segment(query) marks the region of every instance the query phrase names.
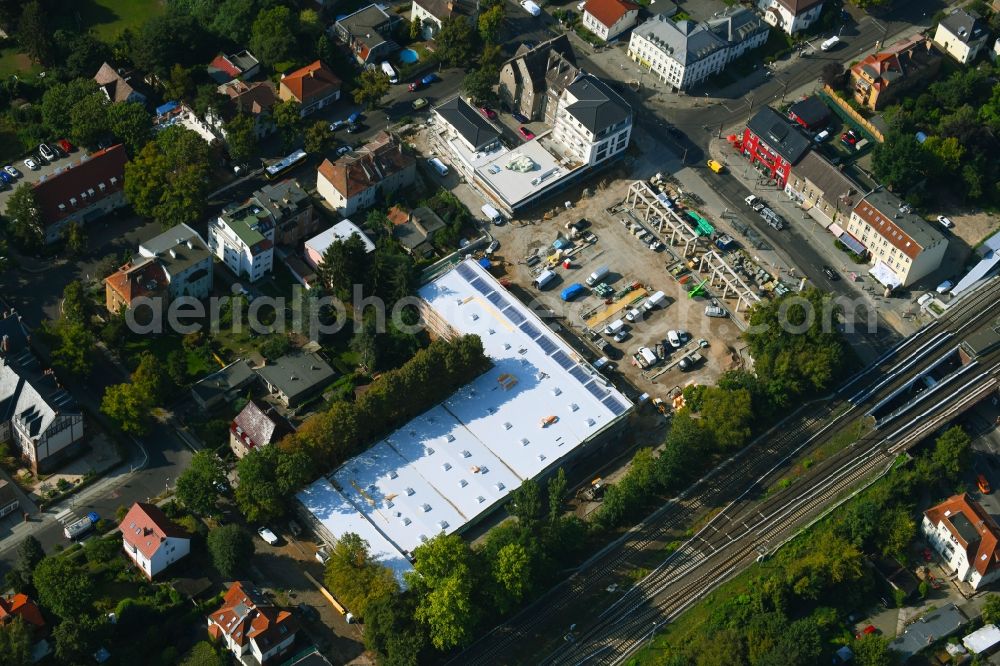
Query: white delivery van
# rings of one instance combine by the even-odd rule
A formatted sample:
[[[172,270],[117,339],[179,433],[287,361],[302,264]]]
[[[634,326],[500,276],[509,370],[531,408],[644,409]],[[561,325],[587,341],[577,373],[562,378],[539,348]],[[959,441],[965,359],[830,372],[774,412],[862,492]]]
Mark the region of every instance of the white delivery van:
[[[593,272],[590,275],[585,281],[587,285],[592,287],[605,279],[608,275],[610,271],[609,267],[605,266],[601,266]]]
[[[545,270],[537,276],[533,282],[533,285],[539,290],[543,289],[556,278],[556,273],[549,270]]]
[[[522,0],[520,4],[521,4],[522,8],[530,14],[536,17],[540,15],[541,11],[540,6],[531,0]]]
[[[605,327],[604,331],[606,335],[614,335],[621,331],[625,327],[625,323],[623,319],[617,319],[609,324]]]
[[[647,312],[657,307],[666,301],[666,297],[663,291],[656,291],[643,305],[643,310],[647,311]]]
[[[821,43],[820,47],[823,52],[828,51],[835,47],[840,42],[840,38],[837,36],[833,36]]]
[[[398,78],[397,74],[394,69],[389,62],[383,61],[380,66],[382,71],[387,75],[391,84],[398,84]]]
[[[448,167],[440,159],[435,157],[428,160],[428,164],[430,164],[441,177],[446,176],[449,172]]]
[[[504,223],[504,219],[500,212],[490,205],[486,204],[481,207],[481,210],[487,220],[496,225],[501,225]]]

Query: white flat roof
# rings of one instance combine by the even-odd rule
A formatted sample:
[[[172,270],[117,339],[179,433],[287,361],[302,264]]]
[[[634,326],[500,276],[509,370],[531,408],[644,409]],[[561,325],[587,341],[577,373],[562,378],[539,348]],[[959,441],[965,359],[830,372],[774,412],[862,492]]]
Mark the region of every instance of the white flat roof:
[[[986,652],[1000,642],[1000,629],[994,624],[988,624],[964,637],[962,642],[968,650],[975,654]]]
[[[435,407],[418,416],[367,451],[352,458],[328,477],[340,491],[331,499],[340,509],[323,506],[323,498],[302,500],[335,537],[357,529],[359,518],[401,553],[407,553],[438,533],[454,533],[501,501],[525,479],[532,478],[557,465],[578,446],[631,409],[631,403],[503,287],[476,262],[469,259],[422,288],[418,294],[458,333],[478,335],[495,366]]]
[[[347,533],[356,533],[369,544],[369,552],[376,561],[392,570],[399,581],[403,584],[403,573],[413,569],[409,561],[397,548],[340,493],[324,478],[320,478],[297,494],[297,498],[330,533],[337,540]]]
[[[337,240],[344,241],[350,238],[352,234],[357,234],[363,242],[368,253],[375,251],[375,245],[367,235],[356,225],[347,218],[310,239],[305,242],[306,247],[310,248],[321,255],[322,255],[331,244]]]
[[[570,158],[561,156],[556,143],[547,132],[525,143],[510,151],[498,154],[491,159],[483,161],[475,167],[477,175],[486,182],[513,207],[521,201],[546,189],[586,165]],[[523,156],[534,162],[535,166],[532,170],[525,172],[515,171],[507,168],[508,163],[518,155]]]

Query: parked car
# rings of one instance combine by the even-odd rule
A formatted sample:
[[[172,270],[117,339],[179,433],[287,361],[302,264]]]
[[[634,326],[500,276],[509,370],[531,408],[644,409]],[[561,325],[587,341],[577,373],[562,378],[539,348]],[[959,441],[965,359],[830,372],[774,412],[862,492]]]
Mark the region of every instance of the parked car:
[[[485,252],[487,255],[491,255],[496,252],[496,251],[500,246],[500,241],[495,239],[494,239],[487,248]]]
[[[841,141],[849,147],[853,148],[858,141],[858,137],[855,135],[853,130],[849,130],[841,135]]]
[[[512,117],[520,123],[529,123],[529,118],[523,114],[516,112],[512,112]]]
[[[526,140],[531,140],[535,138],[534,133],[530,130],[523,126],[518,129],[519,134]]]
[[[956,225],[947,217],[942,215],[937,216],[937,220],[940,224],[946,228],[952,228]]]
[[[56,154],[47,144],[43,143],[39,145],[39,152],[42,158],[49,162],[53,161],[57,158]]]
[[[357,124],[362,118],[362,114],[358,111],[351,113],[347,120],[347,124],[350,125]]]
[[[26,158],[23,163],[26,167],[31,170],[39,170],[39,165],[35,160],[31,158]]]
[[[423,86],[420,80],[412,82],[408,84],[408,92],[414,92],[418,90]]]
[[[981,493],[986,494],[991,494],[991,489],[990,484],[984,475],[980,473],[977,476],[977,486]]]
[[[276,534],[267,527],[262,527],[258,529],[258,534],[262,540],[263,540],[268,544],[273,546],[278,543],[278,538]]]
[[[670,345],[674,348],[679,348],[681,345],[681,340],[678,331],[674,330],[669,330],[667,333],[667,338]]]
[[[5,172],[15,178],[21,177],[21,172],[11,165],[8,165],[3,168],[4,172]]]
[[[827,278],[831,280],[831,281],[835,281],[839,280],[839,276],[833,269],[828,266],[824,266],[823,271]]]
[[[321,564],[325,565],[329,558],[329,553],[326,547],[320,547],[317,551],[315,555],[316,560]]]
[[[335,132],[347,123],[343,120],[337,120],[332,122],[329,126],[330,131]]]
[[[75,150],[75,148],[71,142],[64,138],[57,141],[59,146],[67,155]]]
[[[936,287],[936,292],[943,295],[951,291],[955,284],[950,280],[945,280]]]
[[[719,174],[723,172],[725,168],[723,164],[713,159],[707,160],[707,165],[714,173]]]
[[[4,183],[9,185],[15,183],[15,178],[5,171],[0,171],[0,180]]]
[[[338,157],[343,155],[351,151],[352,150],[350,146],[347,145],[343,145],[345,146],[342,146],[336,150],[336,154]]]
[[[497,116],[497,112],[485,106],[479,107],[479,108],[480,113],[485,117],[491,120],[495,119]]]
[[[425,86],[430,85],[439,79],[435,73],[431,73],[424,76],[421,80],[421,84]]]
[[[624,327],[616,333],[612,338],[617,342],[622,342],[629,336],[629,331],[627,327]]]
[[[642,314],[642,310],[639,308],[633,308],[629,310],[625,316],[626,320],[630,322],[634,322],[641,319]]]
[[[416,111],[421,109],[427,106],[428,102],[426,98],[417,98],[412,104],[412,108]]]
[[[713,317],[722,318],[727,316],[726,311],[722,307],[715,305],[710,305],[706,307],[704,312],[706,316]]]

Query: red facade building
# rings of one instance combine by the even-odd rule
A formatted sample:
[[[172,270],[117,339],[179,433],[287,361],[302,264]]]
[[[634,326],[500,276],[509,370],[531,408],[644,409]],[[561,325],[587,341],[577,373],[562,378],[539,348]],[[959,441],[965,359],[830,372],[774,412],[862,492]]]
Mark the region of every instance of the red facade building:
[[[799,162],[811,148],[811,140],[793,121],[769,107],[765,107],[751,118],[741,137],[730,137],[734,145],[760,172],[768,176],[781,190],[785,187],[792,167]]]

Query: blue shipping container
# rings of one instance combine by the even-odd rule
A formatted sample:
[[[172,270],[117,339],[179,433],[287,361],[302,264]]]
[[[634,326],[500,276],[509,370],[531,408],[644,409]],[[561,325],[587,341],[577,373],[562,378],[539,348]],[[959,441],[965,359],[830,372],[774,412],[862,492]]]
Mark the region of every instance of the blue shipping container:
[[[562,290],[561,297],[563,301],[571,301],[584,292],[584,287],[579,283],[574,283]]]

